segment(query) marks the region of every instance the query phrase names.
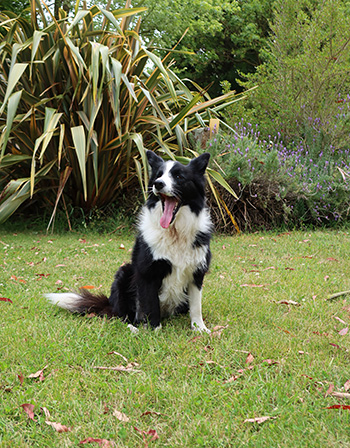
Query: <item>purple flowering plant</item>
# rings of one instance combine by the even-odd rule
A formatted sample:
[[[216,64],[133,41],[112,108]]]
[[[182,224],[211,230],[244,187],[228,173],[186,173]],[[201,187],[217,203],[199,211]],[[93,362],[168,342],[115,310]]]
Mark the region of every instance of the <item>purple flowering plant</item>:
[[[279,185],[275,193],[275,199],[283,202],[285,213],[285,221],[293,223],[320,224],[330,224],[347,221],[350,209],[350,178],[341,174],[350,172],[350,148],[336,148],[327,142],[321,131],[321,127],[317,128],[317,123],[312,123],[311,132],[302,140],[285,145],[282,140],[281,134],[270,136],[266,139],[261,138],[258,127],[246,122],[242,118],[230,132],[221,132],[212,137],[207,144],[207,149],[212,155],[215,161],[221,168],[226,181],[234,181],[238,188],[236,192],[240,197],[245,190],[254,191],[251,187],[255,184],[260,185],[257,194],[262,196],[266,195],[266,191],[261,191],[261,185],[268,189],[270,185]]]

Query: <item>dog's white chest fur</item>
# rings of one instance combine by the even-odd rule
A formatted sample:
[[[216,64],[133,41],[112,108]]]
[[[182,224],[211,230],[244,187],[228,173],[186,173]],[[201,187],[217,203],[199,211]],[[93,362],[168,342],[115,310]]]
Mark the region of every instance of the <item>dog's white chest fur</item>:
[[[169,260],[172,266],[172,273],[164,279],[159,295],[162,316],[172,314],[176,307],[186,300],[186,292],[193,279],[194,272],[199,268],[205,265],[208,249],[205,245],[197,247],[193,244],[198,232],[208,233],[211,228],[211,223],[208,210],[204,209],[200,212],[198,216],[191,212],[188,206],[181,207],[177,214],[175,221],[168,229],[163,229],[160,225],[160,218],[162,214],[162,206],[160,202],[151,211],[146,207],[142,210],[139,226],[140,231],[145,241],[151,249],[154,260],[163,259]]]

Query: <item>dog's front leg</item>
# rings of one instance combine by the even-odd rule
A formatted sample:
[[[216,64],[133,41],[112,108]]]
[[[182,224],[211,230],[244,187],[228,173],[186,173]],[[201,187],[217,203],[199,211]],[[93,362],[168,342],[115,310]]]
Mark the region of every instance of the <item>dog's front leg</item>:
[[[195,284],[191,284],[188,289],[189,303],[189,309],[191,321],[191,328],[198,331],[210,333],[210,331],[205,325],[203,321],[202,314],[201,299],[202,301],[202,289],[197,287]]]

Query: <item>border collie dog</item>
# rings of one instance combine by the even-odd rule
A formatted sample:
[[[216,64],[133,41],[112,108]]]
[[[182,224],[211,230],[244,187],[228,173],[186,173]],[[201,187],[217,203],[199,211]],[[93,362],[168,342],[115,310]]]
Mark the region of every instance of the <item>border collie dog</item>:
[[[45,296],[53,303],[72,312],[82,313],[91,312],[101,315],[115,316],[130,323],[130,328],[136,332],[134,325],[147,322],[154,328],[160,328],[162,318],[176,314],[190,312],[191,328],[203,332],[210,332],[203,322],[201,302],[203,278],[209,268],[211,254],[209,246],[212,232],[212,225],[205,199],[205,172],[210,155],[205,153],[195,158],[186,166],[176,161],[165,161],[151,151],[146,151],[150,168],[149,197],[140,214],[138,225],[138,233],[133,250],[131,263],[122,265],[116,273],[109,298],[103,295],[94,295],[90,292],[82,289],[77,293],[65,293],[49,294]]]

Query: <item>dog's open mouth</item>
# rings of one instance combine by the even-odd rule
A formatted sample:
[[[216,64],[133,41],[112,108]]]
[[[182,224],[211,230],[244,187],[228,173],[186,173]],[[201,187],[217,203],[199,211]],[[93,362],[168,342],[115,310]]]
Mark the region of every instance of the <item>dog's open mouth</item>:
[[[175,218],[176,214],[180,207],[180,201],[176,198],[172,196],[168,196],[163,194],[160,194],[161,202],[162,200],[163,213],[160,220],[160,224],[162,228],[167,229],[173,221]]]

